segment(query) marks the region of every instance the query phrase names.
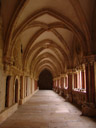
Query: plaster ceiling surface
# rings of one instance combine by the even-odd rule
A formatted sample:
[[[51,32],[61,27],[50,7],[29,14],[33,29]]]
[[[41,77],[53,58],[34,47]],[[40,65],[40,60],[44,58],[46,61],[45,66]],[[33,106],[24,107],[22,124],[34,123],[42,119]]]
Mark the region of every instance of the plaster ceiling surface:
[[[59,54],[55,52],[57,51],[53,51],[53,50],[49,48],[48,50],[48,48],[40,52],[40,55],[39,53],[37,57],[45,53],[49,53],[53,55],[57,58],[57,60],[61,61],[59,57],[56,55]]]
[[[11,19],[16,8],[16,6],[18,2],[17,0],[1,0],[1,5],[2,3],[1,10],[2,16],[4,31],[4,35],[8,27],[10,20]]]
[[[55,54],[55,56],[51,53],[49,51],[43,54],[42,53],[41,56],[39,55],[40,56],[36,57],[33,64],[35,63],[36,65],[37,60],[40,58],[42,58],[40,57],[43,56],[44,55],[46,58],[53,57],[57,60],[55,61],[58,61],[60,65],[61,64],[63,63],[60,61],[63,61],[59,59],[61,58],[58,58]]]
[[[45,15],[40,16],[33,21],[38,21],[43,23],[50,24],[56,22],[62,22],[60,20],[55,18],[56,17],[52,17],[52,16],[48,14],[43,14]]]
[[[52,69],[50,70],[54,70],[52,71],[56,72],[55,67],[54,67],[48,63],[46,64],[44,64],[38,67],[35,72],[37,72],[35,73],[39,72],[39,70],[43,67],[48,67]]]
[[[45,58],[43,59],[40,61],[38,62],[41,62],[39,63],[48,61],[54,64],[56,68],[56,63],[53,62],[55,61],[49,58]]]
[[[33,12],[39,11],[41,9],[51,8],[51,9],[55,10],[61,14],[65,16],[70,17],[74,22],[75,20],[75,23],[80,25],[79,21],[76,16],[74,9],[71,4],[70,1],[71,0],[42,0],[42,2],[39,0],[34,0],[36,1],[32,0],[28,0],[28,2],[26,2],[26,6],[24,7],[23,11],[18,20],[17,25],[17,26],[23,22],[27,17],[33,14],[35,13]],[[69,11],[66,11],[67,10]]]
[[[80,3],[84,12],[85,16],[89,26],[91,27],[92,23],[91,25],[93,19],[92,16],[93,18],[93,13],[95,5],[95,0],[79,0]]]
[[[57,65],[51,60],[47,58],[48,59],[44,59],[40,61],[39,62],[37,65],[35,65],[33,69],[35,70],[36,69],[40,66],[38,65],[41,65],[45,63],[50,63],[48,64],[54,65],[52,66],[56,69],[54,70],[58,70],[57,67]]]
[[[49,64],[50,66],[54,67],[55,71],[58,72],[59,68],[57,70],[57,68],[54,64],[54,63],[47,60],[45,61],[39,62],[38,64],[34,66],[34,68],[33,72],[39,68],[37,67],[41,67],[39,65]]]
[[[67,29],[60,28],[56,28],[57,32],[61,35],[69,47],[72,45],[73,38],[74,34],[70,31]]]
[[[57,43],[59,45],[64,48],[63,43],[62,45],[62,41],[61,43],[57,36],[53,34],[54,33],[50,31],[46,31],[40,35],[34,42],[32,46],[31,44],[31,47],[37,43],[43,40],[44,40],[48,39],[53,41]],[[46,44],[48,43],[47,41]],[[49,43],[50,43],[50,42],[49,41]]]
[[[38,64],[38,63],[46,60],[49,61],[54,64],[55,66],[59,67],[59,65],[57,60],[55,60],[55,58],[53,58],[51,59],[50,57],[47,56],[44,53],[43,56],[41,55],[41,58],[39,57],[37,58],[37,56],[35,55],[38,50],[38,48],[32,52],[31,56],[29,57],[29,59],[28,59],[28,65],[27,66],[32,67],[33,65],[31,63],[32,60],[34,60],[34,63],[37,63]],[[62,54],[58,52],[59,54]],[[33,57],[36,56],[36,58]],[[45,56],[44,58],[43,56]],[[46,51],[45,51],[46,54]],[[56,49],[57,50],[57,49]],[[49,52],[49,51],[48,51]],[[40,53],[41,53],[41,52]],[[38,54],[39,54],[39,53]],[[37,58],[37,59],[36,59]],[[60,63],[60,62],[59,63]]]
[[[72,58],[71,52],[76,50],[76,49],[72,47],[74,46],[73,42],[76,41],[78,47],[78,42],[80,43],[79,46],[86,50],[83,48],[87,48],[86,52],[88,51],[87,46],[89,47],[90,46],[88,41],[90,41],[90,29],[92,18],[92,14],[94,7],[95,0],[40,0],[29,0],[25,1],[25,0],[20,1],[14,0],[1,0],[1,5],[2,5],[1,9],[4,33],[5,37],[5,54],[6,56],[7,52],[13,51],[13,49],[12,49],[16,44],[16,40],[20,38],[20,44],[22,44],[23,52],[23,66],[27,67],[29,71],[33,69],[37,77],[41,71],[46,68],[51,71],[51,73],[56,75],[60,73],[64,72],[64,69],[67,65]],[[59,69],[55,73],[55,68]],[[10,56],[12,54],[10,53],[9,53]],[[32,68],[36,68],[36,70],[34,69]]]
[[[22,45],[23,45],[23,50],[25,50],[27,44],[30,40],[34,34],[35,33],[41,28],[39,27],[34,27],[30,28],[21,33],[20,37]]]

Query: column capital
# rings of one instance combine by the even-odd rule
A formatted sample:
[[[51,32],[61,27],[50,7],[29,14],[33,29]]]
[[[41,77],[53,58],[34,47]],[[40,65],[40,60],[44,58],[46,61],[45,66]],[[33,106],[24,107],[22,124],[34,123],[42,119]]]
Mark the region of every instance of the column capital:
[[[53,80],[57,80],[61,77],[56,77],[54,78],[53,79]]]
[[[4,56],[4,59],[3,60],[4,64],[11,65],[13,65],[14,60],[13,57],[8,56]]]
[[[67,69],[67,73],[72,73],[73,71],[73,69]]]
[[[61,74],[60,77],[64,77],[65,75],[66,74]]]
[[[85,64],[88,63],[92,63],[96,61],[96,55],[88,55],[90,56],[85,56],[83,59],[83,60]]]

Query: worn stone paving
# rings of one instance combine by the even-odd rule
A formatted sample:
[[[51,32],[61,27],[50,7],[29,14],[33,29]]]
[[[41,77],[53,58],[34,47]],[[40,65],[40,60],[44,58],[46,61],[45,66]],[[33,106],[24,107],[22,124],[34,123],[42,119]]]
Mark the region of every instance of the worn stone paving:
[[[47,91],[47,90],[45,91],[38,91],[28,102],[21,106],[19,106],[19,109],[10,117],[4,122],[0,125],[0,128],[96,128],[96,119],[94,118],[90,118],[83,116],[81,116],[81,111],[73,105],[70,103],[65,101],[65,99],[59,96],[59,95],[52,91]]]

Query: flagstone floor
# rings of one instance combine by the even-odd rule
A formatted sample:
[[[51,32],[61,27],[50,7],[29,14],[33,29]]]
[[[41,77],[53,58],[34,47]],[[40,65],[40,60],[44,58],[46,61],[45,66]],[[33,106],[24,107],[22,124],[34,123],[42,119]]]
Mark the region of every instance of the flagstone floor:
[[[20,106],[19,107],[17,111],[4,122],[0,125],[0,128],[96,128],[96,119],[94,118],[89,118],[81,115],[81,111],[73,105],[71,103],[64,101],[66,100],[54,92],[48,90],[42,91],[43,90],[39,91],[27,102],[24,105]]]

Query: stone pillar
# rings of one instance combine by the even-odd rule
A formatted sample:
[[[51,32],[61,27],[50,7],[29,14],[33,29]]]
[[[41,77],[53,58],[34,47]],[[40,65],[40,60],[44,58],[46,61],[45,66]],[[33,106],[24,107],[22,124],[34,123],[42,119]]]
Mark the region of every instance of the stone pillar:
[[[34,77],[33,79],[32,77],[32,93],[34,93],[35,89]]]
[[[75,72],[74,75],[74,88],[77,88],[77,72]]]
[[[53,80],[53,91],[55,88],[55,80]]]
[[[72,74],[72,89],[74,89],[74,71]]]
[[[77,88],[80,89],[80,71],[78,69],[77,74]]]
[[[21,93],[20,96],[22,100],[24,97],[24,76],[22,76],[21,79]]]
[[[64,77],[61,76],[60,81],[59,79],[60,83],[59,83],[60,85],[59,92],[60,90],[59,94],[62,95],[63,93],[63,87],[64,81]]]
[[[55,92],[59,92],[59,79],[57,79],[57,91]]]
[[[89,76],[89,65],[87,63],[85,66],[85,70],[86,82],[86,102],[89,102],[89,85],[90,81]]]
[[[39,89],[38,88],[38,84],[36,79],[35,81],[35,90]]]
[[[54,78],[53,83],[53,90],[56,91],[56,80]]]
[[[65,77],[65,88],[67,88],[68,84],[68,79],[66,75]]]
[[[94,62],[94,71],[95,77],[94,75],[95,83],[95,105],[96,103],[96,62]]]
[[[56,86],[55,90],[57,93],[57,79],[55,79],[56,85],[54,86]]]
[[[68,93],[69,97],[68,98],[71,103],[72,101],[72,73],[68,73]]]
[[[68,74],[68,93],[71,94],[72,92],[72,74]]]
[[[94,62],[90,63],[89,63],[85,65],[85,69],[86,81],[86,92],[87,98],[86,96],[86,101],[91,103],[95,103],[95,83],[94,70]]]
[[[94,63],[93,61],[90,65],[90,86],[91,98],[91,102],[94,103],[95,103],[95,82],[94,69]]]
[[[59,91],[60,93],[61,85],[61,79],[59,77]]]
[[[95,84],[95,78],[96,76],[95,71],[96,73],[95,68],[95,59],[96,57],[94,56],[90,56],[92,57],[87,57],[87,63],[85,65],[85,69],[86,83],[86,102],[82,107],[82,113],[83,115],[92,116],[96,116],[96,106],[95,108],[96,104],[95,105],[96,98],[95,100],[96,96],[95,89],[96,91]]]
[[[54,80],[54,88],[56,91],[56,80]]]
[[[31,95],[32,93],[32,77],[30,78],[31,80]]]
[[[26,87],[26,77],[24,75],[24,99],[26,96],[26,90],[27,92]]]
[[[37,84],[35,78],[34,81],[34,88],[35,86],[34,90],[35,92],[37,88]]]
[[[82,89],[86,89],[85,82],[85,73],[83,69],[81,71],[81,81]]]
[[[64,81],[63,88],[65,88],[65,75],[64,77]]]
[[[64,77],[61,77],[61,88],[63,91],[64,83]]]
[[[3,59],[3,52],[4,46],[3,37],[2,34],[3,36],[2,32],[3,33],[2,20],[1,15],[0,18],[0,65],[2,65]]]

